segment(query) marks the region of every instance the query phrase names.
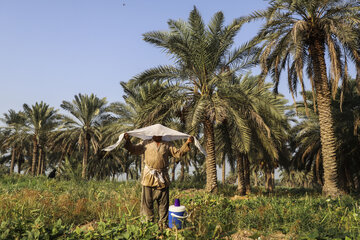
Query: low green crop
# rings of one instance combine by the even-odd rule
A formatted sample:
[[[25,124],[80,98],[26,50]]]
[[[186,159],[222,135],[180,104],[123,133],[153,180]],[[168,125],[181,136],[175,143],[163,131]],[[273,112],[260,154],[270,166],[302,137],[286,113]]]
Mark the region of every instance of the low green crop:
[[[316,192],[302,189],[277,189],[273,195],[266,195],[260,190],[248,197],[236,197],[236,187],[228,185],[221,186],[220,194],[210,194],[198,188],[179,184],[174,184],[170,191],[170,201],[173,202],[174,198],[180,198],[182,204],[186,206],[188,217],[185,223],[185,228],[180,230],[168,229],[160,231],[157,224],[145,222],[139,215],[141,188],[138,182],[80,181],[76,182],[21,176],[7,177],[0,178],[0,239],[231,239],[234,235],[245,231],[249,232],[251,238],[273,239],[360,239],[360,207],[359,200],[348,195],[334,200],[325,198]],[[276,238],[274,234],[282,236]]]

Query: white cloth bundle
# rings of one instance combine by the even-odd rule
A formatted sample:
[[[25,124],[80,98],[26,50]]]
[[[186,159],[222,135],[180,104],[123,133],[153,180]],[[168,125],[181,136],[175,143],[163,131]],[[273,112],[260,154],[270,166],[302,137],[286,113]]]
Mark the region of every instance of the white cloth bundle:
[[[152,139],[153,136],[162,136],[162,140],[165,141],[172,141],[177,140],[186,139],[192,135],[190,135],[186,134],[166,127],[160,124],[157,124],[134,130],[127,132],[130,136],[132,136],[143,139],[144,140]],[[105,151],[110,151],[116,148],[121,142],[124,136],[123,132],[119,137],[117,142],[114,144],[103,149]],[[195,145],[200,151],[202,153],[206,156],[206,152],[201,145],[198,140],[194,137],[194,143]]]
[[[157,179],[158,183],[165,183],[165,178],[164,180],[163,172],[156,169],[153,169],[149,167],[149,166],[145,164],[145,168],[144,166],[145,171],[147,171]]]

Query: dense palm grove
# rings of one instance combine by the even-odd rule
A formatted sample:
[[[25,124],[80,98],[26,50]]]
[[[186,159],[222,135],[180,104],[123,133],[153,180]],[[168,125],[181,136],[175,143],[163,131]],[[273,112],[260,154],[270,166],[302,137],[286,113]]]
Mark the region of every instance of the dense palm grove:
[[[84,179],[116,179],[122,174],[126,174],[126,178],[138,179],[141,173],[141,157],[129,155],[122,147],[108,153],[101,149],[114,143],[120,133],[157,123],[191,134],[200,139],[207,152],[206,158],[194,148],[180,163],[179,181],[183,181],[187,178],[206,181],[207,192],[218,192],[217,166],[222,167],[222,182],[238,180],[238,190],[241,195],[250,194],[251,186],[263,183],[269,192],[275,188],[274,171],[281,168],[281,180],[284,185],[322,188],[324,195],[334,196],[360,190],[360,95],[360,47],[359,42],[360,4],[356,1],[316,0],[301,1],[287,0],[272,0],[268,8],[234,20],[228,25],[224,25],[225,20],[222,12],[217,12],[206,26],[196,8],[191,12],[187,21],[177,20],[168,20],[169,30],[148,32],[143,35],[145,41],[161,49],[171,57],[173,64],[148,69],[126,82],[121,82],[124,92],[123,101],[108,103],[106,99],[94,95],[78,94],[71,100],[64,100],[59,110],[43,102],[32,105],[24,104],[22,111],[9,110],[2,118],[3,124],[0,131],[1,174],[15,172],[36,176],[48,173],[54,169],[64,178],[80,177]],[[257,35],[251,41],[239,46],[233,41],[245,23],[258,19],[265,20]],[[282,71],[287,73],[288,86],[293,98],[293,105],[280,94],[276,94]],[[260,66],[263,72],[258,76],[253,76],[250,71],[253,66]],[[357,76],[351,76],[348,72],[348,64],[356,67]],[[304,101],[296,101],[297,85]],[[313,91],[306,91],[304,82],[307,78]],[[225,166],[230,166],[230,176],[225,180]],[[264,82],[266,76],[270,76],[275,84]],[[174,180],[176,166],[174,162],[172,169]]]

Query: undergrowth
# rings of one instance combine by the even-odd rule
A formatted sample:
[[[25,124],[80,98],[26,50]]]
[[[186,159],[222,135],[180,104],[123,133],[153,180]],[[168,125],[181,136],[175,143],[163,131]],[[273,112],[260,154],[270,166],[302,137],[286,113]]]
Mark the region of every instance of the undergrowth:
[[[171,229],[160,231],[157,224],[146,222],[139,216],[141,188],[139,182],[79,181],[50,180],[44,177],[14,176],[1,176],[0,181],[0,239],[231,239],[234,233],[246,230],[252,233],[251,237],[255,239],[259,236],[270,239],[271,234],[279,232],[289,239],[360,239],[360,217],[359,200],[351,196],[346,196],[336,199],[328,199],[321,196],[317,191],[306,189],[277,189],[273,194],[268,194],[260,188],[254,189],[252,194],[247,197],[236,196],[236,187],[232,185],[219,185],[219,194],[210,194],[204,191],[199,183],[174,183],[170,189],[170,203],[177,197],[185,205],[189,216],[185,223],[185,228],[181,230]]]

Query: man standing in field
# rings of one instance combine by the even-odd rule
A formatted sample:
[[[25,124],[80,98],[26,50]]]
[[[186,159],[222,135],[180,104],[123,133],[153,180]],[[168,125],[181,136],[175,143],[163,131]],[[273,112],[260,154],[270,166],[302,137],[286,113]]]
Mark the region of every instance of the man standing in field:
[[[169,187],[170,183],[168,171],[169,161],[169,157],[180,158],[182,155],[190,150],[189,144],[193,142],[193,136],[189,137],[180,149],[177,149],[172,143],[168,142],[162,141],[162,136],[154,136],[149,140],[145,140],[139,144],[135,145],[131,143],[128,133],[124,133],[124,138],[126,142],[124,147],[132,154],[141,155],[139,154],[144,154],[144,168],[141,182],[142,186],[141,207],[141,214],[145,215],[146,219],[153,222],[154,220],[154,211],[153,204],[155,200],[158,204],[159,212],[159,219],[160,227],[164,229],[168,217],[169,201]]]

